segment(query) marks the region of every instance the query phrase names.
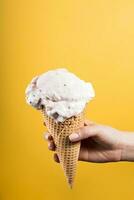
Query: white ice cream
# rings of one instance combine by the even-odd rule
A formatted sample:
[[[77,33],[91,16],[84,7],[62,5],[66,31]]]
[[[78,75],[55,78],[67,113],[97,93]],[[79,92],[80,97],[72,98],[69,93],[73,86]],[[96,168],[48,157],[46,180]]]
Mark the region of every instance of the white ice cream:
[[[48,116],[52,117],[58,122],[62,122],[67,118],[74,116],[82,112],[85,107],[86,103],[90,101],[95,95],[95,93],[91,83],[87,83],[84,81],[79,79],[77,76],[65,69],[55,69],[57,70],[52,70],[45,73],[34,78],[28,86],[26,90],[26,99],[27,103],[36,108],[39,109],[45,108],[46,112],[47,112]]]

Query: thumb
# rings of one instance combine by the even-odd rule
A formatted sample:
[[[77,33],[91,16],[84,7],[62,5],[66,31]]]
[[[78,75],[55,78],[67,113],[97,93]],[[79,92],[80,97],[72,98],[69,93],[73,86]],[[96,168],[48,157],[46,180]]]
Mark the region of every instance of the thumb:
[[[85,126],[79,129],[74,133],[72,133],[69,137],[70,141],[74,142],[82,140],[96,135],[97,133],[97,125],[88,125],[90,126]]]

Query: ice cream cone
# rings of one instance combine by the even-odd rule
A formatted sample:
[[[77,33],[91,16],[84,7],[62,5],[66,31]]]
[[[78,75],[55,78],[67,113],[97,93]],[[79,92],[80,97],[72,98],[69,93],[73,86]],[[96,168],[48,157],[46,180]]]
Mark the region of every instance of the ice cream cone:
[[[46,126],[48,130],[52,136],[54,140],[56,147],[56,151],[60,161],[60,163],[63,169],[68,183],[71,189],[73,185],[76,172],[77,163],[79,154],[80,146],[80,142],[77,142],[73,143],[70,141],[68,136],[72,133],[74,132],[82,126],[83,126],[84,120],[84,115],[85,114],[81,113],[78,115],[67,119],[63,122],[55,122],[55,120],[51,117],[48,116],[44,110],[43,113]]]
[[[38,110],[42,110],[45,117],[45,123],[49,132],[53,136],[56,147],[56,151],[63,169],[69,185],[71,187],[73,186],[77,163],[79,154],[80,146],[80,142],[76,142],[74,143],[69,140],[69,135],[74,132],[82,126],[84,122],[84,115],[83,111],[85,110],[86,104],[92,100],[96,96],[92,85],[90,82],[86,82],[67,70],[68,69],[58,68],[60,69],[50,70],[33,78],[29,85],[27,86],[26,91],[26,102],[30,105]]]

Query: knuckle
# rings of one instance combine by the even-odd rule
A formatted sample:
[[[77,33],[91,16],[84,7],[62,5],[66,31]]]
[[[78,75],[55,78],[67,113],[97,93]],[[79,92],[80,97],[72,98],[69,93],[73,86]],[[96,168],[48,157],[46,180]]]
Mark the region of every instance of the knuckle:
[[[48,147],[49,150],[55,151],[55,146],[53,142],[49,142]]]
[[[52,147],[48,145],[48,149],[51,150],[53,150],[50,148]]]
[[[49,141],[48,146],[49,147],[47,148],[52,149],[52,145]]]

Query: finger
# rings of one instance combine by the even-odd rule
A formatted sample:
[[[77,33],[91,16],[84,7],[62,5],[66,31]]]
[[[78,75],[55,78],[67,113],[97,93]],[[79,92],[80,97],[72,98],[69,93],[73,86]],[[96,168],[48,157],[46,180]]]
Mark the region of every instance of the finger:
[[[69,137],[69,139],[73,142],[79,141],[90,137],[93,136],[95,136],[97,133],[97,125],[91,125],[93,126],[88,125],[90,126],[85,126],[82,128],[81,128],[74,133],[72,133]]]
[[[44,135],[45,140],[53,140],[53,139],[50,133],[46,132]]]
[[[60,163],[59,159],[57,154],[55,153],[53,157],[55,162]]]
[[[52,151],[55,151],[56,147],[53,141],[49,141],[48,144],[48,149]]]

